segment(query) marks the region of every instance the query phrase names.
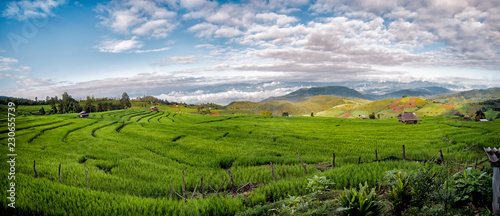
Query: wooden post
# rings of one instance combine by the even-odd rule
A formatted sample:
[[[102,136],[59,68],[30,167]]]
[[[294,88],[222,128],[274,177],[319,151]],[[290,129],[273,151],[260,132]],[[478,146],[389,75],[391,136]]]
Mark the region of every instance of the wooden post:
[[[378,162],[379,161],[378,158],[377,150],[375,150],[376,161]]]
[[[198,186],[199,182],[197,182],[197,185],[196,185],[191,197],[190,200],[192,200],[196,191],[197,187]]]
[[[402,145],[403,153],[402,152],[403,156],[403,160],[407,159],[406,158],[405,151],[405,145]]]
[[[477,165],[478,159],[476,156],[474,169],[477,169]]]
[[[172,191],[173,185],[171,182],[170,189],[169,198],[172,199]]]
[[[86,168],[86,165],[84,165],[85,169],[86,181],[87,191],[89,187],[88,186],[88,177],[87,176],[88,172]]]
[[[493,171],[492,190],[493,194],[492,205],[494,215],[500,215],[500,168],[498,167],[493,167]]]
[[[332,169],[335,168],[335,152],[333,152],[332,166]]]
[[[270,165],[272,173],[273,176],[275,181],[277,181],[276,177],[275,176],[273,165],[272,161],[271,163],[270,161]]]
[[[34,165],[33,166],[35,174],[35,177],[38,178],[38,173],[35,167],[35,159],[34,161]]]
[[[299,155],[298,152],[295,152],[295,153],[298,157],[298,158],[302,165],[305,171],[306,176],[308,173],[306,168],[306,164],[304,164]]]
[[[442,160],[442,164],[444,164],[444,158],[442,153],[442,149],[439,150],[441,159]]]
[[[62,183],[61,178],[61,173],[60,175],[61,171],[61,164],[59,164],[59,182]]]
[[[185,195],[185,181],[184,174],[184,170],[182,170],[182,176],[183,184],[182,189],[183,195],[182,193],[184,200],[186,196]]]
[[[204,190],[203,177],[202,175],[201,178],[201,184],[202,198],[205,198]]]
[[[359,156],[358,163],[359,165],[361,162],[361,156]]]
[[[231,172],[230,171],[229,169],[228,171],[231,183],[232,190],[233,194],[233,196],[235,196],[235,192],[236,194],[234,183]]]

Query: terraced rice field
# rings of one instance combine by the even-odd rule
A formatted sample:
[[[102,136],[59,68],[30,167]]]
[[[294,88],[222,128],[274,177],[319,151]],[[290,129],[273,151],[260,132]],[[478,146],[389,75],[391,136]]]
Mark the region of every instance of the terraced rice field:
[[[423,121],[416,125],[401,124],[395,119],[373,120],[309,117],[219,116],[191,115],[166,111],[154,112],[136,109],[91,113],[90,119],[81,119],[75,114],[17,117],[16,122],[17,156],[16,171],[18,196],[16,206],[24,212],[34,212],[47,215],[62,215],[74,212],[78,215],[232,215],[254,205],[279,200],[291,195],[305,195],[306,179],[316,175],[326,176],[334,181],[337,189],[354,186],[366,181],[374,187],[385,171],[395,169],[417,169],[421,164],[415,160],[425,161],[442,149],[447,159],[454,158],[456,162],[464,163],[473,161],[477,157],[484,163],[483,155],[478,149],[483,146],[500,146],[500,122],[458,122],[442,117],[422,117]],[[378,150],[378,159],[401,158],[403,144],[406,149],[406,155],[415,161],[394,160],[375,162],[374,150]],[[233,198],[229,170],[236,190],[250,182],[253,189],[242,188]],[[0,128],[0,138],[3,148],[7,148],[7,128]],[[329,165],[334,151],[336,155],[336,169],[325,169],[317,164]],[[5,178],[9,164],[1,163],[0,172]],[[187,201],[182,200],[183,171]],[[277,181],[275,183],[269,165],[273,161]],[[307,175],[294,152],[306,163]],[[0,189],[7,190],[6,181],[1,181]],[[33,167],[34,159],[38,175],[36,179]],[[57,173],[61,163],[61,184]],[[88,191],[86,181],[85,168],[88,172]],[[201,189],[201,178],[205,187],[203,195]],[[171,188],[177,193],[170,196]],[[1,160],[8,161],[3,153]]]

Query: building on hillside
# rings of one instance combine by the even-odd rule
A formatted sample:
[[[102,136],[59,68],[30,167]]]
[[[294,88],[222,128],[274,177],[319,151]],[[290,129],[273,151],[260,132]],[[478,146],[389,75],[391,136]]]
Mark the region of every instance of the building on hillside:
[[[463,115],[460,111],[456,111],[453,115],[462,116]]]
[[[421,119],[417,117],[414,113],[402,113],[400,117],[398,117],[398,121],[401,122],[408,124],[417,124],[419,120],[420,122],[421,120]]]
[[[488,122],[488,119],[479,119],[479,121],[484,122]]]
[[[364,115],[362,115],[361,114],[360,119],[366,119],[368,118]]]
[[[464,117],[462,118],[466,119],[470,119],[470,116],[468,115],[464,115]]]
[[[79,113],[79,118],[89,118],[89,113],[88,113],[84,111],[83,111]]]
[[[151,106],[153,107],[150,107],[150,111],[157,111],[158,113],[159,109],[155,106]]]

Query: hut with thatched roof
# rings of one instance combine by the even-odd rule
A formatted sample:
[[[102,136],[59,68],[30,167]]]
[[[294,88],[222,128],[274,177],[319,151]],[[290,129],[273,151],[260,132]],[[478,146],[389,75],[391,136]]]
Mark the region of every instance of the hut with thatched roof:
[[[417,124],[419,120],[420,122],[421,120],[421,119],[417,117],[414,113],[402,113],[400,117],[398,117],[399,122],[402,122],[408,124]]]
[[[155,106],[151,106],[153,107],[150,107],[150,111],[157,111],[158,113],[159,109]]]
[[[89,113],[88,113],[84,111],[83,111],[79,113],[79,118],[89,118]]]

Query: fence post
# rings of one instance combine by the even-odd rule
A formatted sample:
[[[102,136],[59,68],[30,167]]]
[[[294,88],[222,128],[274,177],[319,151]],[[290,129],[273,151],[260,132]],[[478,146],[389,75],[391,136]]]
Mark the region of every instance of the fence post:
[[[59,182],[62,183],[61,178],[61,164],[59,164]]]
[[[358,163],[359,165],[361,162],[361,156],[359,156]]]
[[[335,168],[335,152],[333,152],[332,166],[332,169]]]
[[[35,177],[38,178],[38,173],[35,167],[35,159],[34,161],[34,165],[33,166],[35,174]]]
[[[171,182],[170,189],[169,198],[172,199],[172,191],[173,185]]]
[[[202,175],[201,178],[201,184],[202,198],[205,198],[204,190],[203,177]]]
[[[276,179],[273,167],[273,163],[271,162],[270,161],[270,165],[272,173],[273,176],[275,181],[277,181],[277,179]]]
[[[442,164],[444,164],[444,157],[442,153],[442,149],[440,149],[439,152],[440,152],[440,156],[442,161]]]
[[[84,165],[85,169],[86,181],[87,191],[89,187],[88,186],[88,177],[87,176],[88,172],[86,168],[86,165]]]
[[[295,153],[298,157],[298,158],[302,165],[305,171],[306,176],[308,173],[306,167],[306,166],[301,159],[298,153],[299,152],[295,152]]]
[[[477,169],[477,165],[478,159],[476,156],[474,169]]]
[[[375,150],[376,161],[378,162],[379,161],[378,158],[377,150]]]
[[[233,196],[235,196],[235,192],[236,194],[233,178],[230,170],[228,170],[229,176],[231,181],[231,185],[233,194]]]
[[[184,170],[182,170],[182,176],[183,184],[182,189],[183,195],[182,193],[184,200],[186,196],[185,195],[185,183]],[[185,201],[186,203],[186,200]]]
[[[405,149],[405,145],[402,145],[403,153],[402,152],[403,156],[403,160],[406,160]]]

